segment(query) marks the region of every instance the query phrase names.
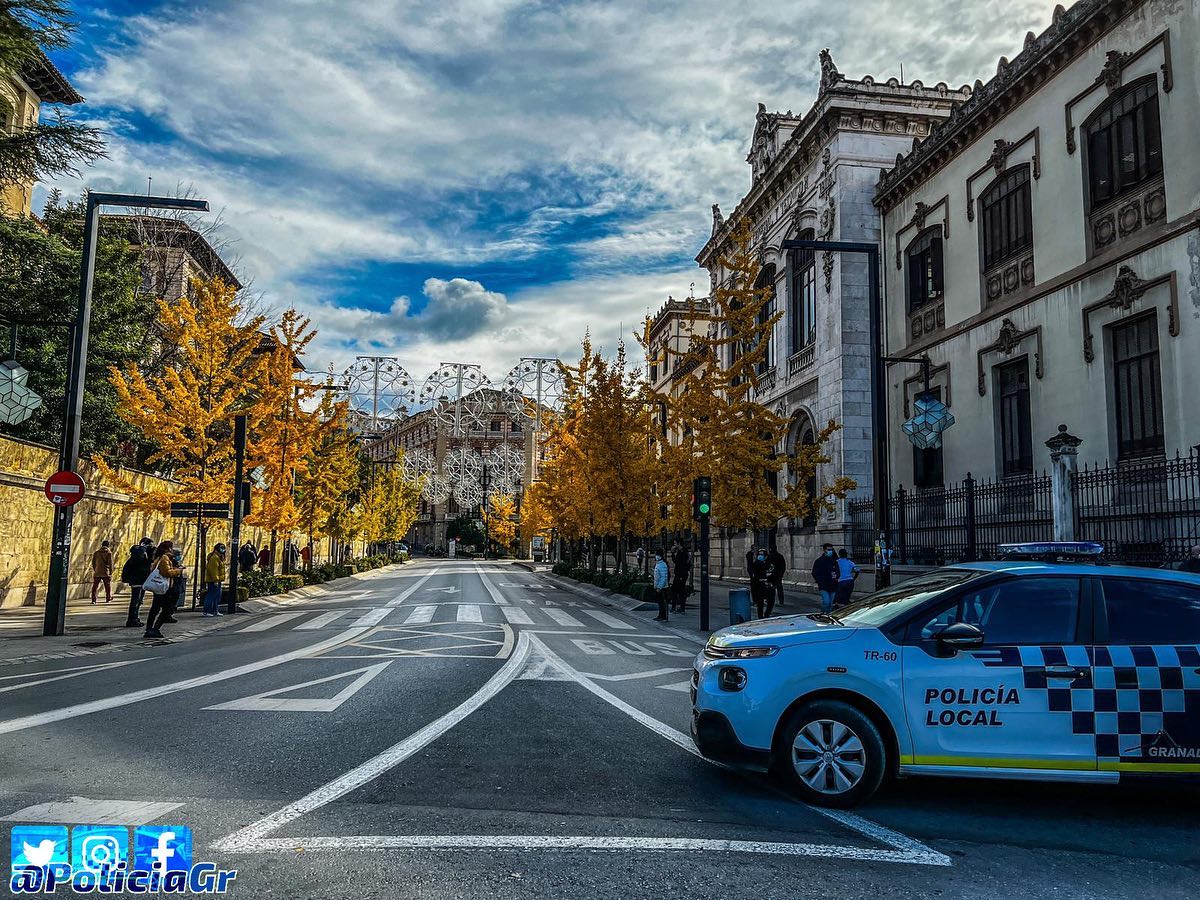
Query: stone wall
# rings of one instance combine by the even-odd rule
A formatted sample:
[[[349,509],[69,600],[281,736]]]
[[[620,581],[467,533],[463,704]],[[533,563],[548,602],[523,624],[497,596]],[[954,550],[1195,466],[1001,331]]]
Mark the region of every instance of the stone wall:
[[[0,437],[0,608],[36,606],[44,602],[51,549],[53,509],[43,491],[45,480],[57,470],[58,451],[39,445]],[[90,599],[90,557],[104,539],[111,542],[115,563],[114,585],[131,546],[147,535],[156,541],[171,539],[182,549],[189,566],[193,563],[196,546],[196,524],[135,508],[130,497],[104,481],[89,463],[80,464],[80,473],[87,485],[87,497],[76,506],[70,568],[69,601],[74,603]],[[145,489],[173,487],[174,483],[148,474],[125,471],[132,481]],[[241,537],[260,547],[270,538],[262,529],[245,526]],[[209,529],[209,546],[218,541],[228,542],[228,523],[222,523]],[[277,538],[280,549],[286,536]],[[127,589],[121,586],[120,592],[127,596]]]

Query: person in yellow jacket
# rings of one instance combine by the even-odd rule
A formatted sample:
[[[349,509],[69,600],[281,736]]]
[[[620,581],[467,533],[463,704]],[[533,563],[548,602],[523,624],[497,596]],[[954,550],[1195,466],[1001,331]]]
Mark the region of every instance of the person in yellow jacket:
[[[226,548],[223,543],[217,543],[207,558],[205,566],[205,583],[206,587],[203,604],[203,617],[210,617],[223,615],[219,609],[223,585],[227,573]]]
[[[156,571],[166,580],[168,587],[165,593],[153,593],[153,599],[150,611],[147,617],[145,637],[161,638],[160,624],[177,621],[170,615],[181,592],[180,580],[184,574],[181,563],[181,553],[176,552],[172,541],[163,541],[154,551],[152,571]]]

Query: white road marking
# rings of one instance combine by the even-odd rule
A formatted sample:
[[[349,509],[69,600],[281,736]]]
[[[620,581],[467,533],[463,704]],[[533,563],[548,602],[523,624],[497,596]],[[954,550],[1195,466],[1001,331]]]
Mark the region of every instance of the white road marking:
[[[668,674],[673,674],[689,670],[682,668],[663,668],[642,672],[635,672],[616,675],[604,675],[592,673],[580,673],[590,679],[596,679],[613,682],[619,682],[656,677]]]
[[[24,673],[17,675],[0,676],[0,681],[24,678],[31,678],[42,675],[50,675],[51,677],[0,687],[0,693],[18,690],[110,669],[131,665],[156,659],[157,657],[148,658],[85,666],[69,669],[49,670],[32,673]]]
[[[311,712],[333,712],[389,666],[391,662],[385,662],[260,693],[251,696],[203,708],[207,710],[233,710]],[[328,698],[282,698],[277,695],[300,690],[307,687],[344,679],[356,674],[360,676],[333,696]]]
[[[256,849],[260,839],[309,812],[324,806],[382,775],[444,734],[495,696],[521,673],[529,654],[532,638],[521,634],[514,652],[500,669],[473,695],[449,712],[366,762],[283,808],[216,842],[211,848],[220,852],[236,852]]]
[[[348,610],[336,610],[320,614],[309,621],[296,626],[296,630],[315,630],[323,628],[344,615]]]
[[[684,693],[688,693],[691,688],[691,683],[689,679],[682,682],[665,685],[657,685],[656,687],[659,689],[674,691]]]
[[[612,628],[621,629],[632,630],[634,626],[606,613],[597,610],[587,609],[582,609],[579,611],[594,618],[602,624]]]
[[[442,587],[426,588],[426,592],[439,592],[451,594],[459,593],[459,588],[452,586],[448,586],[446,587]]]
[[[904,835],[849,813],[811,807],[816,812],[890,849],[784,842],[765,842],[691,838],[654,838],[542,835],[367,836],[267,838],[270,833],[376,779],[447,732],[525,673],[556,680],[566,677],[651,730],[695,756],[702,758],[689,737],[620,700],[558,657],[541,640],[527,632],[520,633],[514,654],[482,688],[453,710],[354,769],[287,806],[213,843],[212,849],[219,852],[294,852],[298,849],[331,851],[397,849],[424,850],[537,850],[546,849],[655,852],[671,851],[708,852],[716,851],[830,858],[940,866],[952,866],[950,858]]]
[[[458,605],[456,618],[458,622],[473,623],[480,623],[483,621],[482,616],[482,611],[479,605],[468,604]]]
[[[421,624],[430,623],[437,611],[437,606],[433,605],[423,605],[414,607],[412,611],[404,621],[405,625]]]
[[[0,735],[128,705],[247,675],[291,661],[312,656],[361,636],[367,629],[350,628],[330,638],[312,645],[272,657],[222,671],[144,689],[121,695],[96,700],[0,722]]]
[[[533,621],[527,612],[519,608],[504,606],[499,609],[508,622],[512,624],[527,625],[532,625]]]
[[[494,603],[500,606],[504,606],[508,605],[508,601],[497,589],[491,580],[481,570],[478,574],[485,588],[492,598]]]
[[[547,607],[544,611],[553,621],[562,626],[577,627],[583,627],[583,623],[568,613],[557,609]]]
[[[0,819],[9,821],[137,826],[149,823],[184,805],[180,802],[132,800],[94,799],[75,796],[63,801],[54,801],[26,807]]]
[[[359,627],[369,627],[377,625],[381,622],[393,611],[394,607],[387,607],[385,606],[366,613],[354,621],[352,624]]]
[[[388,606],[397,606],[403,603],[431,578],[440,573],[441,569],[435,568],[407,589],[386,604]]]
[[[237,629],[236,633],[261,632],[277,626],[301,616],[302,612],[290,612],[267,617],[251,624],[241,629]]]

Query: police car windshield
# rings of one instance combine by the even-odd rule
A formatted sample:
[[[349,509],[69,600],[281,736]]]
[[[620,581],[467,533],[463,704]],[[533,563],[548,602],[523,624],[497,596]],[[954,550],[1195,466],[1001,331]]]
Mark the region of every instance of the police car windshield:
[[[987,573],[981,570],[945,568],[932,573],[904,581],[898,585],[874,592],[862,600],[836,611],[835,616],[841,623],[858,626],[875,627],[884,625],[908,611],[948,590],[964,584]]]

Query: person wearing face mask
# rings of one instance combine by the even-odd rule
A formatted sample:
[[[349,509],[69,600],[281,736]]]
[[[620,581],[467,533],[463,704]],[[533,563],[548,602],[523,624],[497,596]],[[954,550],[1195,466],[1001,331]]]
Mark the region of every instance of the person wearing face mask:
[[[751,596],[756,606],[759,619],[771,615],[775,601],[774,593],[768,581],[769,569],[765,549],[759,548],[754,559],[751,564],[750,572]]]
[[[826,543],[823,547],[823,551],[820,557],[814,562],[811,574],[820,594],[821,608],[822,613],[829,613],[832,609],[837,589],[840,572],[833,544]]]
[[[655,562],[653,572],[653,585],[659,609],[659,614],[654,621],[668,621],[668,589],[669,573],[668,566],[661,551],[656,551],[655,556]]]

